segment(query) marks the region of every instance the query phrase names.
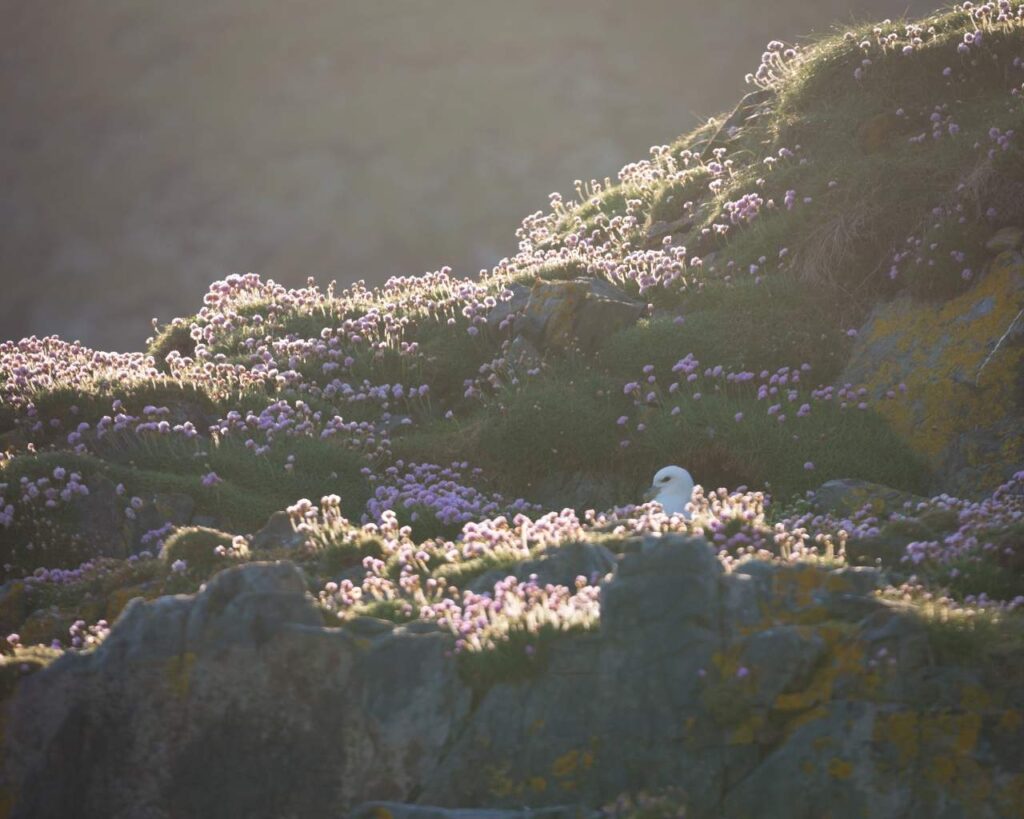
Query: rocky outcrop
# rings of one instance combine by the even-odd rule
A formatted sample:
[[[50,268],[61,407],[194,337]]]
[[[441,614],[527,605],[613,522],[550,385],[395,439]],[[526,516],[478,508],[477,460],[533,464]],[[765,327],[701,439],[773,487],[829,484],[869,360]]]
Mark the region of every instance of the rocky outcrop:
[[[688,795],[688,816],[817,818],[826,806],[833,817],[1004,816],[1018,804],[1024,777],[1024,683],[1017,677],[936,663],[922,622],[872,596],[880,576],[873,570],[751,563],[726,575],[705,541],[669,536],[625,541],[603,593],[600,631],[555,639],[547,648],[547,665],[533,678],[471,690],[461,680],[448,636],[425,623],[397,626],[365,618],[343,628],[324,628],[299,571],[290,563],[255,563],[221,572],[197,596],[131,602],[105,643],[91,655],[69,655],[22,681],[5,708],[4,797],[13,816],[124,817],[459,816],[422,807],[507,809],[495,816],[516,816],[523,805],[559,807],[553,817],[601,805],[623,792],[681,786]]]
[[[67,656],[23,683],[8,713],[5,760],[11,816],[140,817],[267,817],[341,815],[355,803],[372,797],[408,796],[426,776],[470,706],[470,692],[458,684],[445,637],[435,631],[418,634],[415,629],[392,629],[371,639],[352,631],[323,628],[320,614],[305,594],[304,578],[292,564],[253,564],[221,573],[195,598],[179,596],[130,603],[107,641],[90,656]]]
[[[512,317],[514,335],[528,342],[535,350],[543,352],[562,352],[574,346],[589,354],[597,350],[607,337],[618,330],[631,326],[639,319],[645,307],[605,280],[593,278],[577,278],[566,281],[537,281],[529,290],[523,285],[512,285],[512,298],[495,306],[488,317],[488,325],[498,326],[508,317]]]
[[[887,515],[903,511],[906,504],[915,504],[925,501],[925,498],[880,484],[856,479],[836,479],[827,482],[814,491],[811,501],[812,508],[818,512],[828,512],[841,516],[850,515],[868,506],[876,515]]]
[[[965,293],[940,305],[901,299],[877,307],[860,333],[849,363],[838,381],[866,385],[877,399],[904,383],[908,391],[901,400],[879,402],[876,406],[937,473],[940,490],[975,498],[999,485],[1024,466],[1024,288],[1024,257],[1011,249],[1000,254],[977,284]]]

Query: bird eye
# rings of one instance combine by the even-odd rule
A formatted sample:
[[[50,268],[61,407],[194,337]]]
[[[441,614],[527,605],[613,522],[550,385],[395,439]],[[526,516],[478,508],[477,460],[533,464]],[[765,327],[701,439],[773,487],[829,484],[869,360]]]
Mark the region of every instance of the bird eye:
[[[665,477],[661,478],[659,482],[664,483],[668,482],[669,480],[669,476],[663,476]]]

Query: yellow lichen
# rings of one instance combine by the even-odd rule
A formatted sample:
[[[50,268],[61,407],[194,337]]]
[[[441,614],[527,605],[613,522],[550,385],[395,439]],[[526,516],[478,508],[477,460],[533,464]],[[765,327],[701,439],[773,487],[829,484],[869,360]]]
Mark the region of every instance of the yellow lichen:
[[[876,743],[888,742],[895,746],[899,754],[899,763],[901,767],[908,764],[917,757],[920,751],[920,721],[919,716],[916,712],[906,711],[889,714],[880,714],[875,721],[873,729],[873,738]]]
[[[965,710],[981,710],[991,707],[993,703],[993,699],[990,691],[979,685],[972,684],[962,686],[961,691],[961,701],[962,705]]]
[[[997,726],[997,730],[1011,735],[1015,735],[1021,730],[1024,719],[1019,711],[1010,709],[1003,713]]]
[[[834,778],[844,780],[848,779],[853,775],[854,767],[852,762],[836,757],[830,760],[827,769],[829,774]]]
[[[731,745],[744,745],[754,743],[765,723],[765,714],[755,712],[749,715],[738,725],[733,729],[728,738],[727,742]]]
[[[183,698],[187,696],[190,688],[192,672],[197,661],[196,655],[192,652],[188,652],[171,658],[167,663],[166,671],[170,688],[178,697]]]
[[[564,778],[570,776],[576,772],[580,762],[580,752],[574,749],[560,756],[552,763],[551,770],[555,777],[560,778]]]
[[[1003,253],[993,263],[989,272],[970,291],[938,307],[899,300],[878,313],[863,341],[869,347],[885,351],[884,359],[878,362],[865,385],[879,393],[903,383],[909,388],[906,397],[880,402],[876,407],[932,466],[940,466],[950,446],[965,432],[995,426],[1006,419],[1008,408],[1015,405],[1017,376],[1024,361],[1024,350],[1006,344],[990,357],[994,346],[1024,306],[1024,263],[1016,253]],[[1019,460],[1024,451],[1024,431],[1003,437],[1001,463]],[[993,454],[964,449],[968,465],[986,467]],[[992,476],[981,480],[988,487],[999,479],[994,469]]]

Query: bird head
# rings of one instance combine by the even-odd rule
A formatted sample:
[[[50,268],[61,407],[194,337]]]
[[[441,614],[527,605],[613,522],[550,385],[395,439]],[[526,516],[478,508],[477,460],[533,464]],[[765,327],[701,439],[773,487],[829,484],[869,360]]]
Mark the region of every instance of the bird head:
[[[644,495],[644,500],[659,500],[668,513],[681,513],[692,498],[695,483],[689,472],[681,467],[673,465],[662,468],[655,474],[651,486]]]

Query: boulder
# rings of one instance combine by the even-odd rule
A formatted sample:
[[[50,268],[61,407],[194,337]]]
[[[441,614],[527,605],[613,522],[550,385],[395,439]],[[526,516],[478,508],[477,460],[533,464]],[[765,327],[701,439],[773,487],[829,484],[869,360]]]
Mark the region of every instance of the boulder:
[[[351,819],[592,819],[598,819],[598,814],[588,811],[583,811],[577,806],[558,806],[538,809],[506,810],[468,809],[452,809],[404,804],[392,802],[368,802],[356,808],[351,815]]]
[[[541,584],[551,583],[572,588],[577,577],[584,576],[589,582],[603,577],[615,568],[615,556],[610,550],[599,544],[580,542],[567,544],[547,550],[536,559],[522,562],[513,567],[496,569],[485,572],[466,585],[469,590],[479,593],[491,590],[497,582],[511,575],[524,581],[534,574]]]
[[[989,492],[1024,467],[1024,397],[1019,384],[1024,363],[1024,257],[1010,250],[999,255],[984,276],[967,292],[938,306],[903,298],[878,306],[859,333],[849,362],[838,382],[867,386],[878,410],[929,464],[937,476],[938,490],[975,498]],[[907,385],[905,396],[899,392],[900,383]],[[886,397],[891,390],[896,398]]]
[[[220,572],[198,595],[131,601],[100,648],[88,655],[66,655],[44,671],[23,679],[6,715],[5,781],[19,785],[3,794],[16,802],[9,816],[142,817],[265,817],[339,815],[366,799],[407,795],[423,780],[469,708],[469,693],[458,684],[454,664],[445,655],[450,645],[441,634],[395,629],[370,638],[323,627],[320,613],[306,593],[304,576],[290,563],[254,563]],[[87,754],[89,766],[73,762]]]
[[[520,314],[525,308],[530,298],[531,288],[523,283],[513,282],[508,284],[505,288],[511,295],[507,298],[499,298],[497,304],[488,312],[486,328],[490,331],[497,331],[501,324],[511,316]]]
[[[631,299],[622,291],[602,279],[579,278],[566,281],[539,281],[535,283],[521,315],[514,322],[515,333],[522,336],[542,352],[564,351],[575,345],[588,354],[596,351],[610,334],[636,323],[646,306]]]
[[[874,599],[877,571],[750,561],[725,574],[711,547],[702,539],[668,535],[627,541],[602,589],[600,629],[548,639],[534,673],[467,685],[449,635],[430,622],[399,625],[364,617],[342,628],[324,628],[301,573],[291,563],[256,563],[224,570],[196,595],[130,602],[105,642],[91,654],[66,655],[42,671],[22,676],[4,707],[4,764],[0,793],[12,817],[229,817],[338,816],[458,819],[464,817],[587,816],[624,793],[684,791],[689,818],[817,819],[826,804],[831,815],[898,819],[917,814],[995,818],[1013,814],[1024,769],[1020,723],[1024,682],[996,668],[936,664],[925,625],[906,608]],[[585,558],[568,554],[572,570]]]
[[[250,548],[255,552],[276,549],[294,549],[302,547],[306,541],[306,535],[296,531],[292,525],[290,516],[284,511],[279,511],[272,514],[265,525],[251,537]]]
[[[867,506],[878,516],[902,511],[905,504],[916,504],[925,500],[923,497],[891,488],[884,485],[856,479],[835,479],[825,483],[816,490],[811,501],[812,508],[818,513],[831,513],[838,517],[848,516]]]
[[[1014,251],[1019,249],[1024,241],[1024,229],[1017,227],[1012,226],[1002,228],[995,233],[986,243],[985,247],[990,251],[997,254],[1009,251]]]
[[[126,518],[124,510],[128,505],[129,499],[118,494],[114,482],[100,474],[89,480],[89,495],[75,497],[70,504],[75,514],[76,530],[82,541],[91,545],[94,553],[101,556],[124,557],[130,554],[136,533],[134,525]]]

